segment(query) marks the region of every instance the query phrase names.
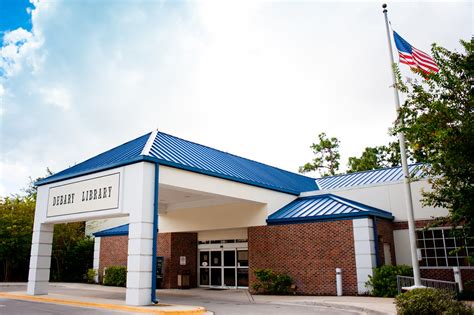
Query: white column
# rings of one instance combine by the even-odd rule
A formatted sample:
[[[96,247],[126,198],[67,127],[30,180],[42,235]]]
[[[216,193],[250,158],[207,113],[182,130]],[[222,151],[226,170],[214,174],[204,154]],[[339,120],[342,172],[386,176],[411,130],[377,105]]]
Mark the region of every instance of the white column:
[[[134,184],[139,185],[140,189],[138,189],[140,196],[130,210],[129,223],[128,257],[127,268],[127,277],[126,304],[131,305],[147,305],[151,304],[151,286],[152,264],[153,226],[154,178],[154,165],[150,163],[141,163],[141,175],[139,179],[139,183]]]
[[[365,285],[369,275],[373,276],[373,270],[376,266],[376,258],[374,238],[373,227],[373,221],[369,218],[365,218],[361,219],[353,219],[353,228],[354,242],[356,266],[357,277],[358,293],[363,294],[368,291]]]
[[[93,265],[93,269],[96,271],[96,275],[94,280],[97,284],[99,281],[99,275],[100,255],[100,246],[101,238],[99,237],[95,237],[94,242],[94,248]]]
[[[48,287],[50,271],[52,247],[54,224],[43,224],[46,218],[48,190],[43,186],[38,187],[33,230],[31,252],[30,261],[27,294],[32,295],[44,295],[48,294]]]
[[[36,223],[36,217],[35,221],[32,240],[31,254],[30,261],[28,282],[27,293],[30,295],[44,295],[48,294],[48,289],[50,270],[53,234],[54,224],[44,224]]]

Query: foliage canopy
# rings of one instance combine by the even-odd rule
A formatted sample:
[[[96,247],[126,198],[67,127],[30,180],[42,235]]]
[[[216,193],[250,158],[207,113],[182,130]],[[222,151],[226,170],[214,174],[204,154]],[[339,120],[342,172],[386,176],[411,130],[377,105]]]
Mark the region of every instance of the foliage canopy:
[[[312,149],[315,156],[312,161],[305,164],[299,167],[299,173],[305,173],[313,171],[318,171],[321,176],[326,176],[335,175],[339,168],[340,162],[339,143],[340,143],[338,139],[334,137],[328,138],[325,132],[318,134],[319,142],[311,144],[310,148]]]
[[[434,58],[440,69],[439,73],[427,75],[423,80],[410,80],[403,82],[399,70],[395,67],[397,75],[397,88],[406,96],[393,131],[398,132],[404,132],[407,140],[416,152],[423,155],[428,165],[424,170],[432,185],[432,190],[424,192],[423,204],[438,207],[448,208],[449,212],[448,221],[455,225],[463,225],[468,240],[472,241],[473,232],[474,204],[474,109],[473,86],[474,70],[473,41],[461,41],[464,52],[453,52],[433,44],[432,51]]]

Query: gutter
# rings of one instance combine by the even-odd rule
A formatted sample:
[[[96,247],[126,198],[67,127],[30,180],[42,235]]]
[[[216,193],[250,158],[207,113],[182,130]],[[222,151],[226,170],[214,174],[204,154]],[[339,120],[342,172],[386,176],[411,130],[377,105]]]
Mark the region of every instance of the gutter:
[[[156,295],[156,273],[157,245],[158,221],[158,212],[159,208],[158,204],[159,198],[158,199],[159,189],[159,164],[155,162],[155,171],[154,194],[153,218],[153,235],[152,258],[152,282],[151,302],[156,305],[159,301]]]
[[[372,217],[373,221],[374,240],[374,246],[376,261],[376,267],[379,267],[380,265],[379,248],[378,244],[378,240],[377,221],[377,217],[375,216]]]

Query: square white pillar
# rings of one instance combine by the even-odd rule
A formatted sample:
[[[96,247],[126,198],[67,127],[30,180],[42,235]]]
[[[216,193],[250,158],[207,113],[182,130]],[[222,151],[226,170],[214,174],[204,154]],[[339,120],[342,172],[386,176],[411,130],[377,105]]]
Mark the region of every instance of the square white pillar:
[[[38,224],[35,217],[35,222],[33,231],[31,252],[28,281],[27,292],[30,295],[44,295],[48,294],[48,287],[50,271],[52,247],[54,224]]]
[[[136,199],[136,203],[131,205],[129,220],[129,230],[128,251],[127,274],[126,304],[138,306],[151,304],[152,280],[153,231],[154,177],[154,164],[144,162],[141,166],[142,175],[140,179],[141,183],[135,183],[141,188],[137,191],[140,197]]]
[[[367,291],[365,284],[368,279],[368,277],[373,275],[373,270],[376,266],[376,259],[375,246],[373,221],[371,218],[353,219],[353,229],[354,241],[355,255],[357,279],[358,294],[365,294]]]
[[[95,237],[94,242],[94,249],[93,264],[93,268],[96,272],[96,274],[94,280],[97,283],[99,283],[99,276],[100,256],[100,250],[101,238],[99,237]]]

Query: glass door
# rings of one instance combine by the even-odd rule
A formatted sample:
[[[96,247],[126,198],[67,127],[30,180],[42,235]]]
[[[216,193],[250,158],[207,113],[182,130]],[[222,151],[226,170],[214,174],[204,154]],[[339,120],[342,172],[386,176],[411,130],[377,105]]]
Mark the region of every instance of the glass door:
[[[244,248],[199,248],[199,286],[204,286],[222,288],[244,288],[248,287],[248,250]]]
[[[236,285],[236,251],[235,249],[233,250],[223,250],[223,281],[222,286],[225,287],[235,287]]]

